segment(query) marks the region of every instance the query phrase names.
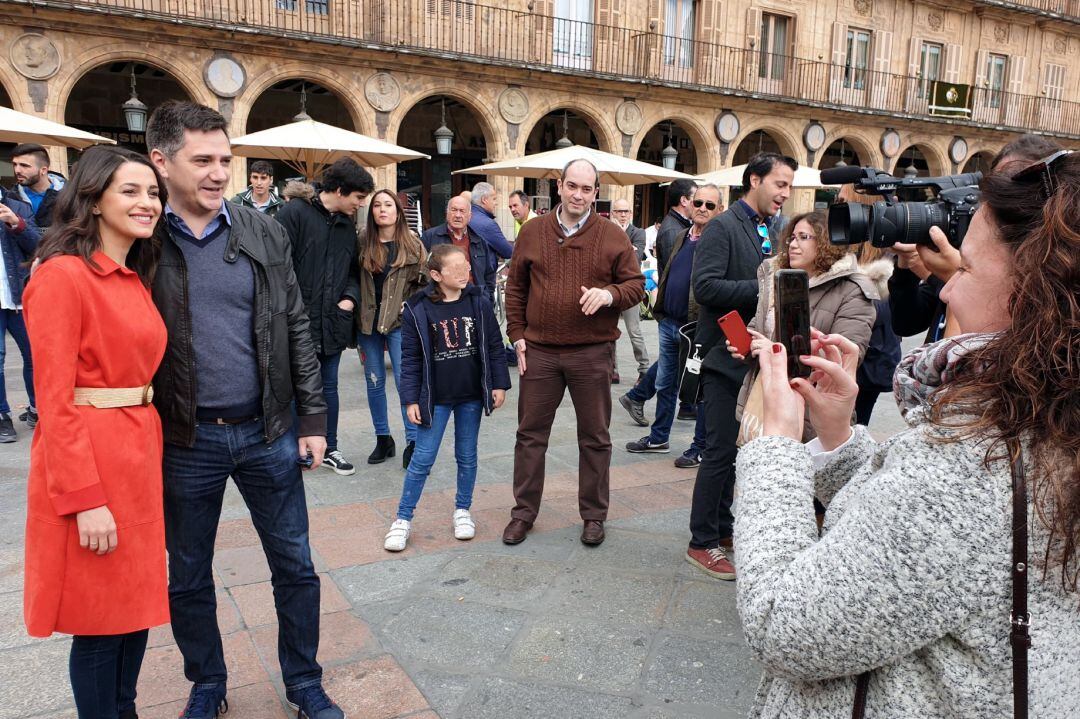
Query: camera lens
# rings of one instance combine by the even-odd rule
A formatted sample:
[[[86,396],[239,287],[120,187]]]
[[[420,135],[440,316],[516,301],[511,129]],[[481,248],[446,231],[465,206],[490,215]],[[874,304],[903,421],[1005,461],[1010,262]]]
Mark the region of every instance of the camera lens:
[[[889,247],[896,243],[918,244],[927,245],[932,244],[929,237],[929,231],[932,226],[936,226],[948,233],[948,212],[942,203],[933,201],[925,202],[905,202],[885,207],[875,217],[872,244],[877,247]]]
[[[869,228],[869,219],[866,206],[859,203],[842,203],[833,205],[829,209],[828,219],[830,242],[836,245],[846,245],[862,243],[867,240]]]

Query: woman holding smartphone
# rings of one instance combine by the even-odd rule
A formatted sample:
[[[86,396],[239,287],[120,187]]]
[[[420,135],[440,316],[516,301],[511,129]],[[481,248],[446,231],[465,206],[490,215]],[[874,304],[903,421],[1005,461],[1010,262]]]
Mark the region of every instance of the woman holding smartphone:
[[[160,247],[155,235],[166,197],[162,180],[146,158],[123,148],[96,146],[83,153],[71,179],[56,201],[55,221],[38,248],[39,261],[25,294],[26,321],[35,356],[35,379],[40,417],[31,448],[25,551],[24,617],[30,635],[44,638],[56,632],[74,635],[70,657],[70,677],[79,719],[134,719],[136,686],[150,627],[169,622],[162,492],[162,433],[149,385],[166,347],[166,330],[148,290]]]

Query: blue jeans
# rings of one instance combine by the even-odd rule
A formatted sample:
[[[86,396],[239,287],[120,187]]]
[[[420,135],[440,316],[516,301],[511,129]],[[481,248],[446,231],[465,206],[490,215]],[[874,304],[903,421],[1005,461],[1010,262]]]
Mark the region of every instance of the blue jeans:
[[[673,320],[663,319],[659,324],[659,352],[656,377],[656,399],[655,416],[649,436],[650,442],[655,444],[668,442],[678,400],[678,366],[680,339],[679,331],[680,325]]]
[[[456,509],[470,509],[477,472],[477,445],[480,422],[485,408],[480,399],[456,404],[435,404],[430,426],[418,428],[415,449],[405,477],[402,494],[397,515],[398,519],[411,520],[431,469],[435,462],[451,413],[454,418],[454,448],[457,467],[457,489],[455,503]]]
[[[327,428],[326,439],[328,452],[338,449],[338,441],[337,432],[339,417],[338,373],[342,352],[328,355],[317,354],[317,358],[320,364],[323,392],[327,406]]]
[[[653,362],[646,372],[644,377],[638,382],[627,392],[627,396],[634,401],[644,403],[653,397],[656,393],[656,381],[658,370],[658,362]]]
[[[135,710],[136,687],[148,639],[148,630],[144,629],[121,635],[73,636],[69,659],[70,680],[79,719],[117,719],[120,713]]]
[[[225,683],[227,674],[216,615],[216,600],[212,570],[214,544],[227,478],[232,476],[248,508],[270,567],[278,624],[278,657],[286,689],[293,690],[321,683],[322,670],[316,659],[319,640],[320,584],[312,563],[308,539],[308,514],[298,456],[297,437],[292,430],[268,444],[263,438],[264,424],[260,418],[233,425],[198,423],[193,447],[164,444],[164,502],[169,570],[169,592],[173,634],[184,659],[185,677],[197,684]]]
[[[385,335],[375,332],[368,334],[358,333],[357,339],[363,365],[366,384],[368,405],[376,435],[390,435],[385,384],[386,377],[384,348],[389,350],[396,386],[400,381],[401,349],[401,330],[398,328]],[[417,427],[408,420],[405,408],[401,406],[401,412],[407,442],[415,442],[417,435]]]
[[[3,309],[0,313],[0,413],[9,414],[11,410],[7,399],[6,388],[3,371],[6,354],[6,333],[10,332],[20,351],[23,361],[23,379],[30,406],[36,408],[33,380],[33,370],[30,345],[22,311]]]

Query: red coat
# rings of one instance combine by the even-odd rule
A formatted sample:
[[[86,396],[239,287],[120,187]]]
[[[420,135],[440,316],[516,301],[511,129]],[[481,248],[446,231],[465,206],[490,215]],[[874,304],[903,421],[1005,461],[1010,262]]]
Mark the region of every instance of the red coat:
[[[162,488],[162,437],[160,420],[153,405],[103,409],[73,405],[73,387],[137,387],[151,381],[166,348],[166,329],[146,287],[135,274],[98,251],[94,256],[98,271],[76,256],[53,257],[36,269],[24,295],[26,319],[33,355],[39,421],[32,441],[25,549],[24,617],[29,635],[48,636],[52,633],[107,635],[125,633],[169,622]],[[109,508],[117,525],[118,549],[104,557],[80,547],[75,514],[104,505]]]

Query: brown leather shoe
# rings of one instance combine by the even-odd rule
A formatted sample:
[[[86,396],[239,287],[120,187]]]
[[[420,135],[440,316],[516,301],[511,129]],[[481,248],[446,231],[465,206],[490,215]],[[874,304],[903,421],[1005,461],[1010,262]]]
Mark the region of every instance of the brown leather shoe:
[[[581,543],[591,546],[596,546],[602,544],[605,538],[605,534],[602,521],[594,520],[585,520],[581,537]]]
[[[515,545],[523,542],[526,538],[527,533],[532,527],[532,523],[514,517],[505,528],[502,537],[503,543],[509,545]]]

